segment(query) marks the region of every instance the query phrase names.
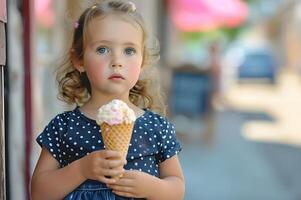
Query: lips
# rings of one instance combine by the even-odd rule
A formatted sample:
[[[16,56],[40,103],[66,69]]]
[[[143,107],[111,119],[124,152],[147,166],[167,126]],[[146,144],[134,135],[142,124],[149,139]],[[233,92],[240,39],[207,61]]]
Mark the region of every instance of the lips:
[[[113,80],[117,80],[120,79],[124,80],[124,78],[121,74],[117,73],[112,74],[109,78],[109,79]]]

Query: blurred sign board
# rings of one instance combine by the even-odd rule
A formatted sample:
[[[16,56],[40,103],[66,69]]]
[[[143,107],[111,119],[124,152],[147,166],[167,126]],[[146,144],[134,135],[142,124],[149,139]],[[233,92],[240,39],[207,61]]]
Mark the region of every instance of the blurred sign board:
[[[210,76],[208,72],[203,72],[190,68],[182,68],[184,69],[177,70],[173,73],[173,77],[171,91],[171,111],[172,115],[184,115],[190,117],[195,117],[202,116],[207,110],[209,105],[210,91]]]

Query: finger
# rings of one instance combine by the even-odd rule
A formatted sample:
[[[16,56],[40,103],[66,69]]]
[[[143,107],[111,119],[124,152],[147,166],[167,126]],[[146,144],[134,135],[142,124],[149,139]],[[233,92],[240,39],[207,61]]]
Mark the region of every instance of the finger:
[[[123,178],[133,179],[135,176],[135,174],[138,172],[135,170],[125,170],[123,174]]]
[[[103,152],[104,156],[104,158],[123,158],[123,154],[121,152],[117,151],[108,150],[104,150]]]
[[[116,177],[116,176],[120,177],[119,176],[124,173],[124,169],[122,168],[118,169],[107,169],[103,170],[103,174],[106,176]]]
[[[116,191],[129,193],[133,193],[133,187],[123,186],[115,185],[111,185],[110,189],[111,187],[111,189]]]
[[[114,160],[102,159],[101,161],[100,159],[98,163],[99,167],[106,169],[112,169],[119,168],[123,168],[124,164],[122,163],[125,163],[121,160]]]
[[[123,158],[122,160],[109,160],[107,161],[108,163],[107,162],[108,168],[115,168],[124,166],[126,162]]]
[[[120,178],[119,180],[118,178],[114,184],[108,184],[108,188],[109,186],[110,188],[115,185],[120,186],[122,186],[133,187],[134,183],[132,179],[130,179]]]
[[[112,178],[109,178],[102,176],[101,175],[98,179],[99,181],[105,184],[109,184],[107,185],[113,184],[117,181],[116,180]]]
[[[126,186],[130,187],[134,186],[134,182],[133,179],[129,179],[125,178],[122,177],[122,178],[116,180],[116,182],[112,185]]]
[[[112,192],[120,196],[129,197],[135,197],[135,195],[131,193],[127,192],[125,192],[113,190]]]

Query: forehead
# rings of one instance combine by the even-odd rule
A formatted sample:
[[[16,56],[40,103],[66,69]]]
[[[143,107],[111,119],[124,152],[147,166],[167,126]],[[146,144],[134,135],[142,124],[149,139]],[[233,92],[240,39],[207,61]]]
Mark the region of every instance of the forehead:
[[[91,43],[102,40],[110,41],[118,43],[122,43],[129,42],[139,45],[141,45],[143,41],[143,32],[141,27],[137,23],[125,16],[119,15],[106,15],[108,16],[97,17],[91,20],[88,25],[87,32],[87,43]]]

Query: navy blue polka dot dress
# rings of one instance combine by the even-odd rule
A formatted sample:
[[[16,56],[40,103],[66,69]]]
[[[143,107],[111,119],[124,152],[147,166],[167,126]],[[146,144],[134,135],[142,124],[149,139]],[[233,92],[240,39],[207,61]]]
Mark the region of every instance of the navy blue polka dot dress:
[[[66,166],[74,161],[83,157],[94,151],[105,149],[101,135],[101,131],[96,121],[85,116],[78,107],[73,110],[58,115],[49,123],[41,134],[37,138],[38,145],[45,147],[59,163],[61,167]],[[176,137],[174,126],[165,118],[145,108],[143,115],[136,119],[127,157],[127,164],[124,169],[131,170],[137,170],[145,172],[154,176],[159,177],[159,164],[169,158],[179,153],[181,147],[179,142]],[[127,200],[132,198],[121,197],[115,194],[101,182],[93,180],[87,180],[63,199],[66,200],[94,200],[98,199],[107,200]]]

